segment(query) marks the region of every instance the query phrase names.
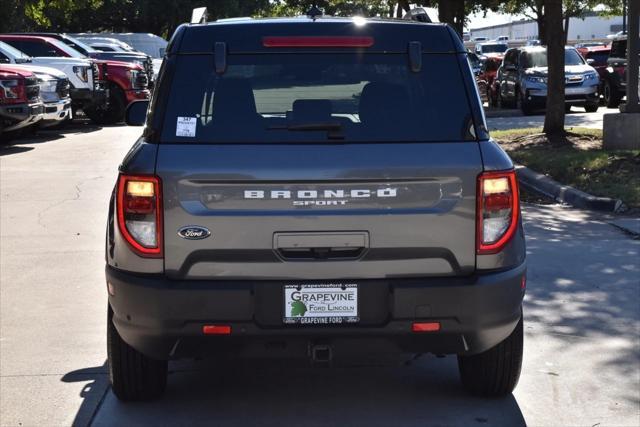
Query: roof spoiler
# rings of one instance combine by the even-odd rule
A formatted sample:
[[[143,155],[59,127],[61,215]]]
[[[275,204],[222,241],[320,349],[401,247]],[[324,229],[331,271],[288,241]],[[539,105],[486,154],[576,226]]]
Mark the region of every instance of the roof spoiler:
[[[403,16],[402,19],[416,21],[426,23],[433,23],[429,16],[427,12],[424,8],[413,8]]]
[[[190,23],[195,24],[199,24],[206,23],[208,18],[208,12],[207,7],[198,7],[200,8],[195,8],[192,10],[192,14],[191,18]]]

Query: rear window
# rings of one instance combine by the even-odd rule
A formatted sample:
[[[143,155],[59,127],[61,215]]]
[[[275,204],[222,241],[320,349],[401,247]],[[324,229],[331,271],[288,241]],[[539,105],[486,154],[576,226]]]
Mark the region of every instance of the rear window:
[[[213,55],[184,55],[178,57],[164,120],[162,140],[166,142],[281,142],[334,141],[340,142],[443,141],[470,139],[471,112],[457,57],[453,54],[424,54],[421,72],[411,72],[407,54],[355,54],[351,53],[313,54],[282,54],[228,55],[226,72],[220,75],[215,72]]]
[[[508,45],[504,44],[484,44],[481,46],[481,50],[483,54],[490,53],[501,53],[505,52],[508,48]]]
[[[609,52],[607,51],[595,51],[591,52],[588,52],[586,56],[588,60],[589,59],[593,59],[594,61],[593,65],[599,66],[600,65],[605,65],[607,64],[607,60],[609,56]]]
[[[523,68],[543,67],[547,67],[547,52],[545,48],[528,52],[524,55]],[[565,66],[579,65],[583,65],[584,61],[581,55],[574,49],[565,49]]]

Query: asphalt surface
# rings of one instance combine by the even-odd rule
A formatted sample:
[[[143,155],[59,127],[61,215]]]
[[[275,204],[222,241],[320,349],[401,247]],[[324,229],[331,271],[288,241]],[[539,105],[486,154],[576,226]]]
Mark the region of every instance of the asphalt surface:
[[[297,425],[392,426],[561,426],[580,425],[639,426],[640,420],[640,243],[607,222],[612,219],[558,206],[523,206],[528,245],[529,278],[525,309],[525,352],[522,378],[513,396],[499,399],[483,399],[466,396],[459,385],[455,358],[424,356],[407,365],[394,360],[351,361],[350,366],[313,368],[301,363],[270,361],[224,363],[209,361],[172,363],[166,398],[156,403],[120,404],[108,388],[105,342],[106,300],[103,246],[107,205],[119,163],[140,130],[133,128],[80,126],[60,134],[50,131],[0,151],[0,426],[160,426],[164,425],[287,426]]]
[[[523,116],[519,110],[492,110],[487,113],[487,124],[489,130],[501,130],[517,128],[543,127],[544,123],[544,112],[542,111],[530,116]],[[582,127],[598,129],[603,129],[603,118],[604,114],[619,113],[619,109],[609,109],[601,106],[596,113],[586,113],[583,108],[577,107],[573,107],[570,113],[565,116],[565,123],[567,127]]]

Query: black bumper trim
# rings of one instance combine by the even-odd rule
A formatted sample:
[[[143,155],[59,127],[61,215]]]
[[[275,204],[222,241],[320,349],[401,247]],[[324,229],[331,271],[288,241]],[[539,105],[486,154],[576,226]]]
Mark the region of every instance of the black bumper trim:
[[[123,339],[135,348],[151,357],[162,359],[200,356],[229,351],[244,354],[258,353],[277,341],[279,348],[304,349],[311,341],[321,341],[344,347],[368,348],[375,343],[404,352],[416,353],[471,354],[484,351],[500,342],[510,334],[519,319],[524,291],[520,286],[527,267],[523,264],[510,270],[466,277],[348,281],[359,283],[360,314],[361,322],[357,325],[314,326],[284,325],[282,321],[283,304],[282,285],[292,281],[177,281],[158,275],[140,275],[124,272],[107,265],[106,276],[116,295],[108,298],[114,313],[114,322]],[[413,321],[439,321],[442,326],[440,332],[419,334],[410,332]],[[201,327],[206,324],[223,324],[232,326],[232,336],[203,336]]]

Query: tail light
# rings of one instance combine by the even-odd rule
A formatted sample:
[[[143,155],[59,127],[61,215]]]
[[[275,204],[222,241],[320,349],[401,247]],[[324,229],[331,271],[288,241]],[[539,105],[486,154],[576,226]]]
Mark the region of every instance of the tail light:
[[[516,173],[512,171],[490,172],[483,173],[478,177],[477,196],[477,254],[492,254],[501,251],[514,235],[518,223],[519,207],[519,197]]]
[[[263,38],[263,47],[278,48],[284,47],[299,48],[309,47],[314,48],[364,48],[371,47],[374,43],[374,38],[366,36],[362,37],[344,36],[269,36]]]
[[[162,230],[162,212],[161,183],[159,178],[155,176],[135,176],[123,174],[119,176],[117,191],[117,213],[119,230],[132,249],[141,256],[150,257],[162,257],[163,253]]]

